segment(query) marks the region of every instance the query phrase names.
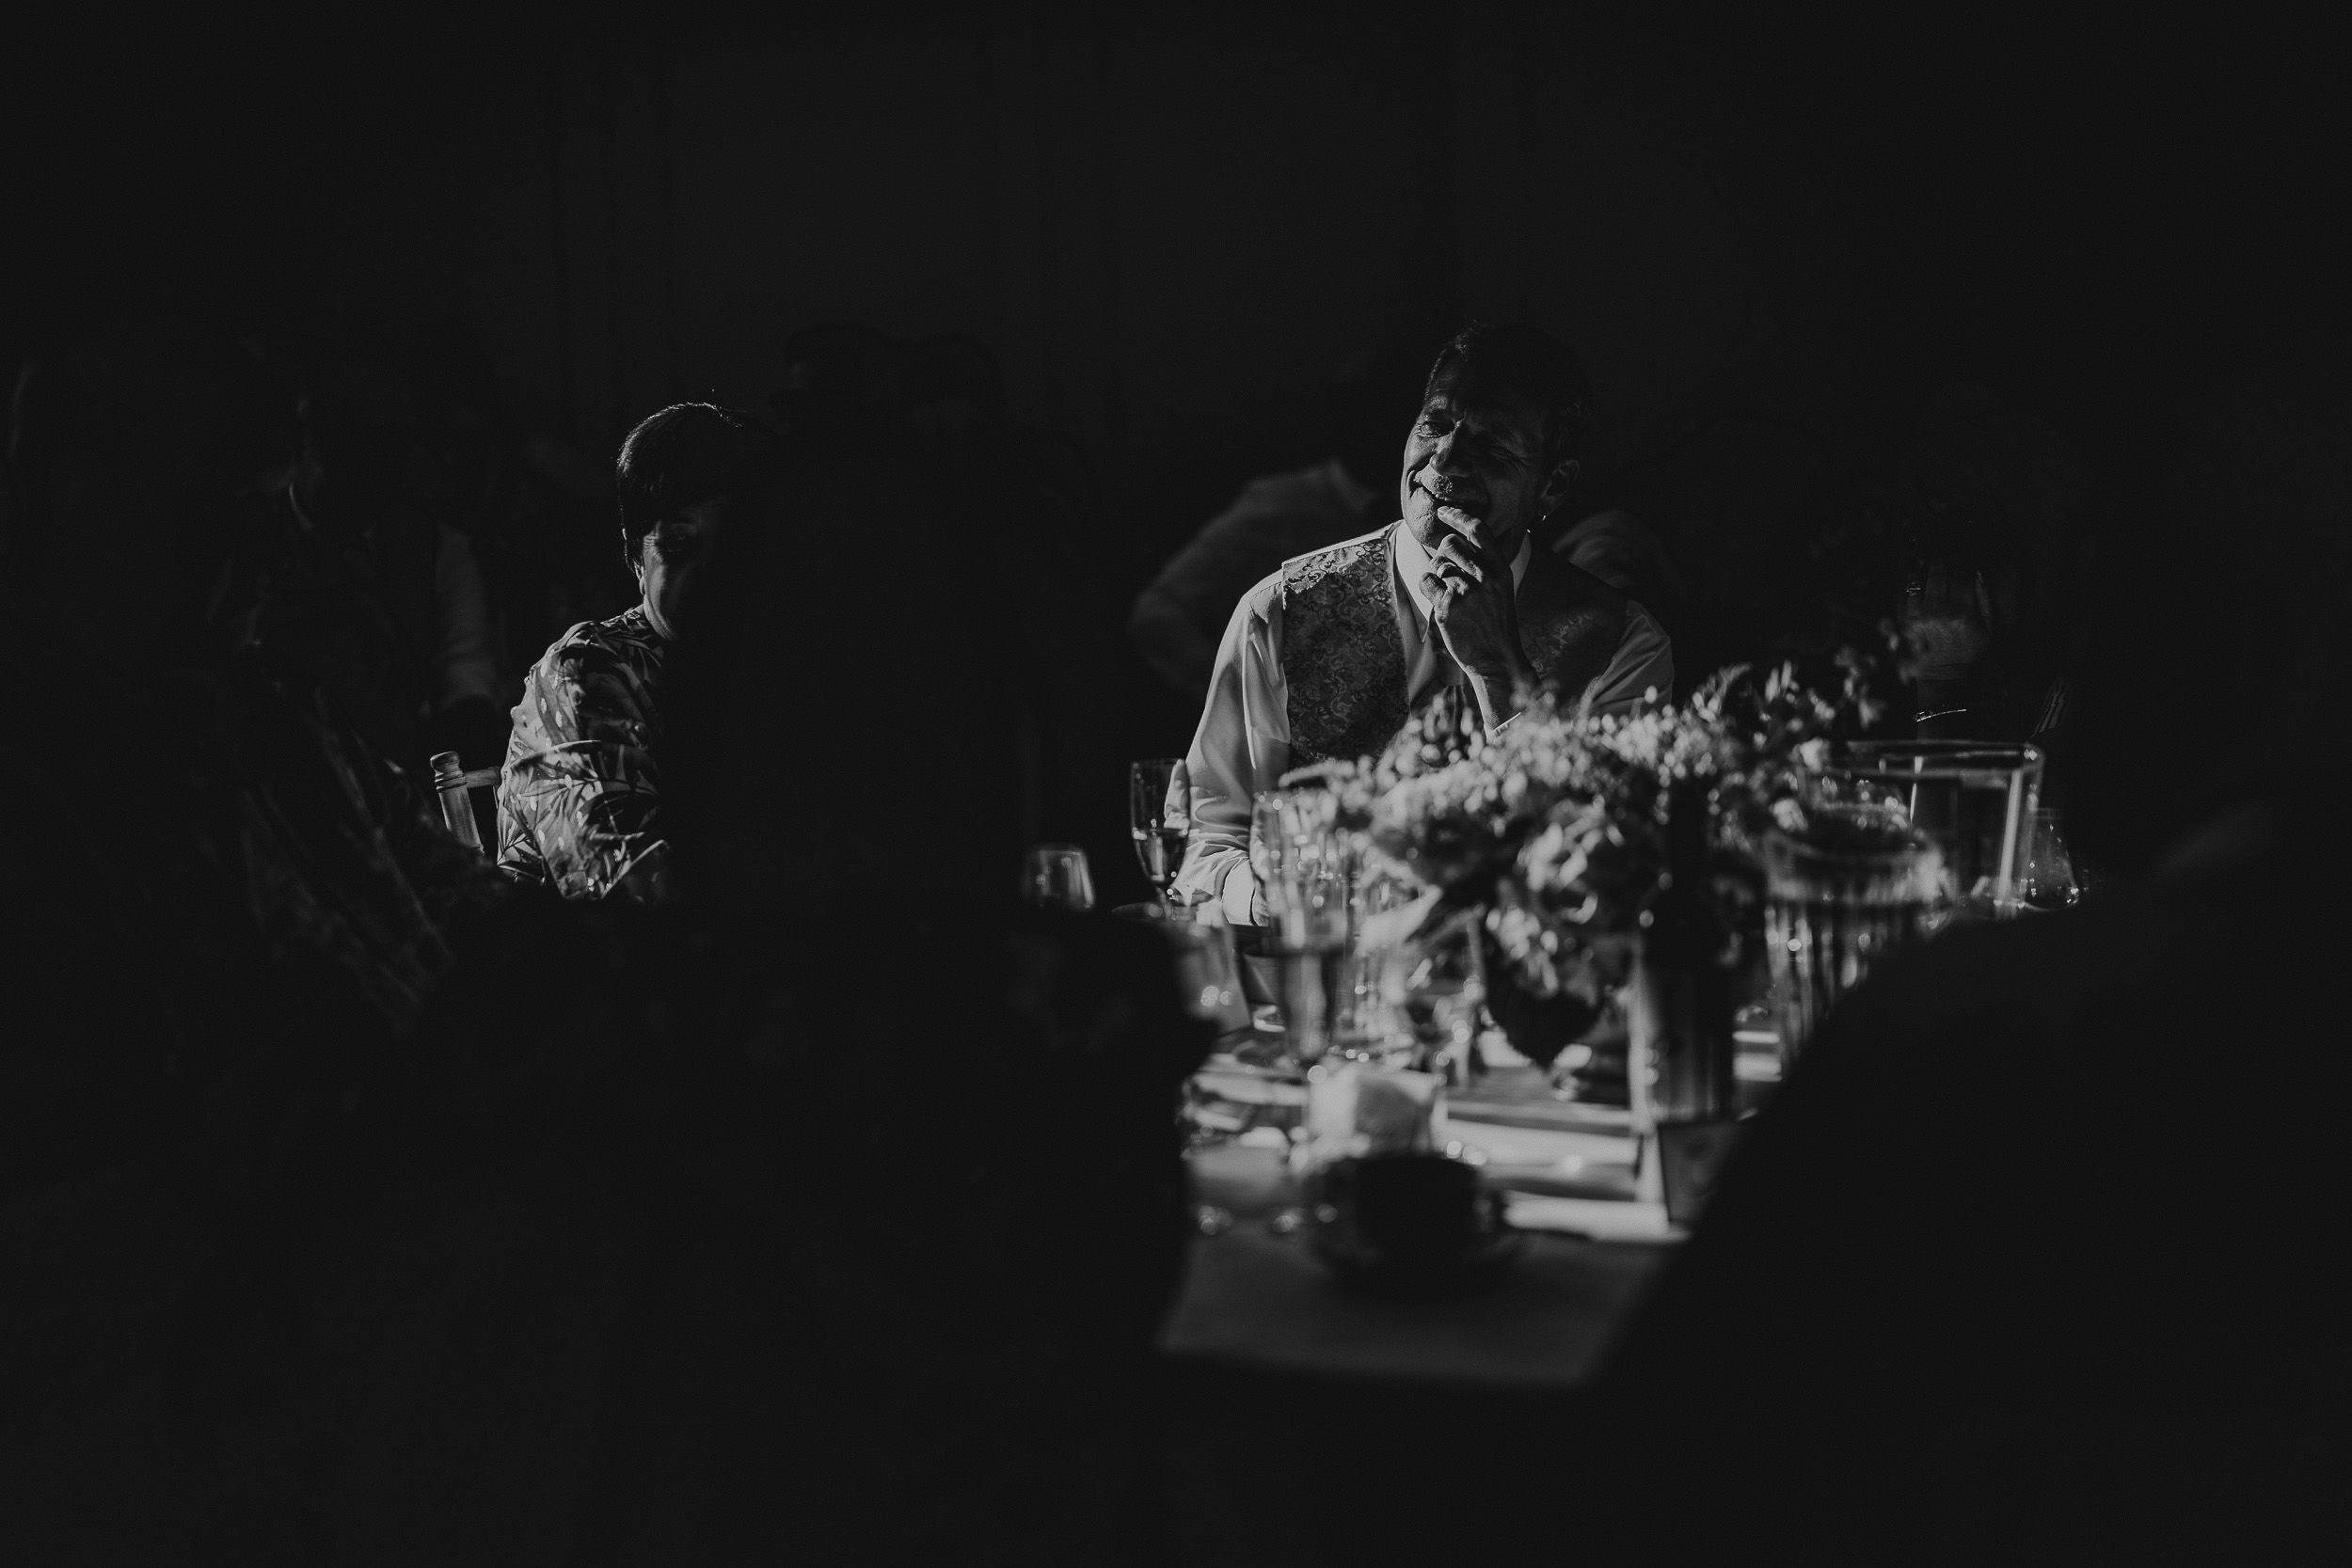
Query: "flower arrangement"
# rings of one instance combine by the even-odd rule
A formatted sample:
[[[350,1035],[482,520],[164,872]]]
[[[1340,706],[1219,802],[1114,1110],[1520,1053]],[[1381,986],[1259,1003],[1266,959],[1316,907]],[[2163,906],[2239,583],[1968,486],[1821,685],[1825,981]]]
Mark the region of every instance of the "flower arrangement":
[[[1884,705],[1870,692],[1877,662],[1850,650],[1838,656],[1839,689],[1828,694],[1803,684],[1789,664],[1761,673],[1740,665],[1713,675],[1686,701],[1619,717],[1593,716],[1540,694],[1497,736],[1451,760],[1435,736],[1410,724],[1379,758],[1301,769],[1283,782],[1319,784],[1337,794],[1342,821],[1366,833],[1368,879],[1401,884],[1422,933],[1477,911],[1521,989],[1538,998],[1572,993],[1594,1006],[1629,977],[1639,913],[1664,868],[1667,804],[1678,783],[1706,781],[1711,879],[1732,927],[1761,929],[1760,841],[1771,829],[1805,833],[1803,779],[1824,762],[1834,735],[1876,723]]]

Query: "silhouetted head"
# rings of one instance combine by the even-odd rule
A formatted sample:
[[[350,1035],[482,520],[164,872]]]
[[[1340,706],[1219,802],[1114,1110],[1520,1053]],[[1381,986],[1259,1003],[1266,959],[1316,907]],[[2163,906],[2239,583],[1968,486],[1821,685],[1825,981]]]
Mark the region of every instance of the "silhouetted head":
[[[1899,453],[1894,478],[1907,507],[1915,580],[1931,566],[1981,578],[1996,641],[2009,646],[2030,626],[2049,626],[2065,613],[2070,563],[2091,491],[2092,472],[2065,434],[2013,408],[1980,382],[1960,382],[1942,387],[1924,401],[1917,428]]]
[[[737,509],[734,499],[774,458],[777,447],[773,433],[749,414],[707,404],[683,404],[665,408],[641,421],[626,437],[615,466],[626,561],[637,580],[656,628],[665,637],[675,636],[674,618],[697,564]]]
[[[1467,517],[1482,520],[1487,542],[1508,557],[1525,535],[1565,502],[1582,449],[1586,401],[1582,373],[1565,349],[1537,328],[1474,322],[1442,349],[1428,377],[1418,416],[1407,436],[1398,493],[1404,519],[1423,545],[1433,549]]]
[[[664,672],[664,801],[686,895],[707,911],[822,921],[854,911],[917,918],[1006,902],[1014,881],[1019,722],[998,631],[974,613],[976,584],[988,580],[987,536],[943,489],[886,455],[848,467],[829,439],[787,436],[775,462],[742,488],[686,602],[675,653]]]

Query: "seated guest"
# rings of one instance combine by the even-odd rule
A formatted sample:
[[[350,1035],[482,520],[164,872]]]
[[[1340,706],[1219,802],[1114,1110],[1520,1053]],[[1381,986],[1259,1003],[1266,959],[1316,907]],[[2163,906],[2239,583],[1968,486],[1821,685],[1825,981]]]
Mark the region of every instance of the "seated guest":
[[[1474,324],[1439,354],[1406,441],[1398,494],[1402,521],[1286,562],[1247,594],[1228,623],[1203,715],[1187,757],[1194,832],[1178,887],[1221,900],[1235,923],[1263,924],[1248,847],[1252,799],[1295,767],[1379,752],[1417,711],[1438,730],[1466,736],[1499,731],[1518,711],[1518,693],[1547,686],[1602,713],[1623,712],[1673,686],[1672,644],[1641,606],[1558,554],[1534,549],[1533,534],[1565,499],[1577,468],[1585,403],[1581,375],[1565,350],[1532,328]]]
[[[2030,739],[2046,746],[2063,728],[2067,694],[2058,673],[2086,577],[2084,517],[2091,499],[2091,472],[2058,433],[2012,411],[1979,385],[1946,388],[1929,401],[1915,436],[1899,458],[1897,494],[1909,503],[1912,560],[1899,610],[1915,673],[1917,721],[1921,738]]]
[[[675,636],[674,615],[699,557],[730,513],[730,497],[770,459],[773,434],[749,414],[691,403],[666,408],[643,420],[625,440],[616,467],[625,554],[644,596],[638,605],[607,621],[576,625],[532,667],[516,708],[499,792],[499,865],[516,880],[551,885],[567,899],[621,896],[657,902],[668,896],[669,848],[661,818],[660,750],[662,722],[659,695],[662,666]]]
[[[2075,753],[2065,801],[2074,837],[2114,878],[2077,910],[1949,932],[1869,977],[1825,1022],[1788,1082],[1752,1124],[1699,1225],[1618,1345],[1608,1377],[1631,1417],[1651,1413],[1674,1433],[1674,1486],[1712,1504],[1647,1514],[1756,1557],[1883,1561],[2291,1560],[2339,1523],[2331,1443],[2352,1379],[2342,1329],[2352,1309],[2336,1253],[2352,1191],[2342,1154],[2346,1082],[2337,979],[2351,936],[2338,784],[2323,760],[2336,692],[2319,674],[2339,578],[2326,566],[2346,506],[2344,341],[2341,334],[2245,356],[2179,445],[2184,467],[2114,549],[2094,632],[2076,660]],[[2223,515],[2236,531],[2233,552],[2200,556],[2194,546]],[[2235,1127],[2224,1163],[2201,1157],[2218,1117]]]
[[[1134,606],[1129,633],[1147,663],[1197,709],[1208,692],[1220,634],[1243,594],[1286,560],[1334,545],[1391,521],[1399,437],[1417,413],[1426,367],[1397,352],[1362,348],[1343,360],[1327,391],[1332,456],[1309,467],[1253,480],[1228,510],[1213,519],[1161,570]]]

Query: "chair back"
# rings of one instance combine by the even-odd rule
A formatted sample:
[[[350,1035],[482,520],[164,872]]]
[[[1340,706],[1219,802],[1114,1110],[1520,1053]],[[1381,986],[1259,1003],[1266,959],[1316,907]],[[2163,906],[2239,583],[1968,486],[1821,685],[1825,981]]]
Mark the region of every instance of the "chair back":
[[[435,784],[445,824],[457,841],[487,860],[488,853],[482,840],[470,801],[471,790],[497,787],[502,771],[497,767],[469,770],[463,769],[458,752],[445,750],[429,759],[435,774]]]

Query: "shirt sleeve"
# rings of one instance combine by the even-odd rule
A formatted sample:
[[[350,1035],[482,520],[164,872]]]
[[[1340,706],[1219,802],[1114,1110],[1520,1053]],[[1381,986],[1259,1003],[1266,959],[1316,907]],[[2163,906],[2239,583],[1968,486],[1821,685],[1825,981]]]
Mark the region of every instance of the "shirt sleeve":
[[[1280,667],[1281,611],[1279,572],[1248,593],[1231,616],[1215,664],[1207,705],[1185,760],[1191,790],[1192,827],[1185,862],[1174,885],[1191,895],[1218,897],[1229,919],[1237,924],[1258,924],[1252,906],[1257,883],[1248,863],[1250,816],[1256,793],[1275,786],[1291,763],[1286,689]]]
[[[519,879],[550,881],[566,899],[599,899],[615,893],[625,898],[655,902],[667,895],[669,849],[661,823],[659,771],[649,741],[651,715],[644,683],[618,654],[592,643],[574,642],[550,652],[528,676],[500,789],[501,867]]]
[[[1672,701],[1676,674],[1671,640],[1662,627],[1638,601],[1627,601],[1626,626],[1612,662],[1587,689],[1590,711],[1597,715],[1629,713],[1652,696],[1660,703]]]

